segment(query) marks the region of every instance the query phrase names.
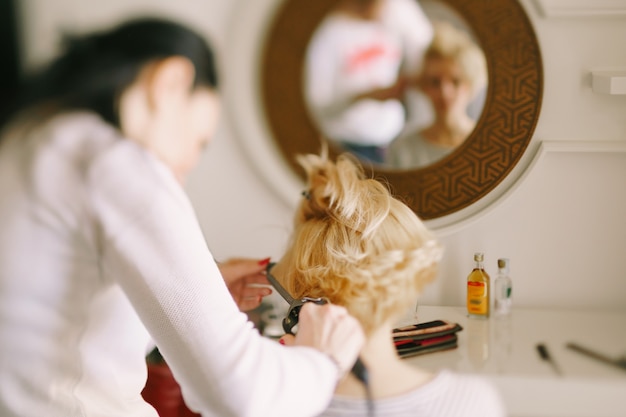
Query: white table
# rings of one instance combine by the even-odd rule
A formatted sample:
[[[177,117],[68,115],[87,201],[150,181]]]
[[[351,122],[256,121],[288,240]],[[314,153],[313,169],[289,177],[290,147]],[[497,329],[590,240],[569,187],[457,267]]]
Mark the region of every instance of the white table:
[[[626,311],[617,313],[534,309],[514,309],[508,318],[472,319],[467,318],[465,307],[446,307],[420,306],[417,313],[419,322],[441,319],[459,323],[464,329],[458,333],[458,347],[453,350],[432,353],[405,359],[416,366],[434,371],[445,368],[465,373],[479,373],[491,379],[502,394],[510,416],[517,417],[535,416],[592,417],[626,416],[626,371],[589,358],[565,347],[568,342],[573,342],[615,358],[626,354]],[[541,359],[536,349],[537,343],[544,343],[561,370],[560,376],[549,364]],[[407,317],[398,324],[407,324],[416,322],[413,317]]]

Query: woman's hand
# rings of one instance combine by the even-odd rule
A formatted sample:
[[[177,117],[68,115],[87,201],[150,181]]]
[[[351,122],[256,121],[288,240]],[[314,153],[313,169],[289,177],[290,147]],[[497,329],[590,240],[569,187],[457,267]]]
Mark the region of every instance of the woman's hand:
[[[280,340],[281,344],[312,347],[329,356],[337,364],[340,378],[351,370],[365,341],[364,332],[356,319],[348,314],[347,310],[343,307],[329,304],[319,305],[312,303],[305,303],[300,310],[299,317],[298,331],[296,336],[288,335],[283,336]]]
[[[266,267],[270,259],[268,258],[262,260],[252,259],[234,258],[218,264],[219,269],[232,296],[241,311],[248,311],[258,307],[261,303],[263,298],[271,293],[270,284],[266,277],[265,272]]]
[[[364,99],[370,99],[379,101],[394,100],[401,100],[404,96],[406,89],[410,86],[410,82],[408,78],[400,77],[396,81],[393,85],[386,87],[368,91],[360,94],[354,97],[352,102],[354,103],[357,101]]]

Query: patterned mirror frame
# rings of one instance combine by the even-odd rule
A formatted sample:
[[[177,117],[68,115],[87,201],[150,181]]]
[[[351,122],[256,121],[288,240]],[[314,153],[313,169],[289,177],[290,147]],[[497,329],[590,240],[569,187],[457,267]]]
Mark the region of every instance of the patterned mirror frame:
[[[531,140],[540,112],[543,88],[542,60],[536,35],[525,11],[517,0],[441,0],[463,16],[474,33],[485,53],[488,67],[488,87],[483,111],[472,134],[452,154],[424,168],[411,170],[369,169],[371,175],[388,183],[393,193],[405,202],[424,220],[437,218],[454,213],[475,203],[496,187],[510,172],[521,158]],[[318,153],[321,147],[321,133],[308,115],[303,90],[304,60],[308,42],[315,29],[337,0],[287,0],[277,12],[268,32],[261,60],[261,93],[267,122],[282,154],[294,171],[302,177],[303,173],[295,161],[295,154]],[[336,157],[336,150],[331,146],[331,156]]]

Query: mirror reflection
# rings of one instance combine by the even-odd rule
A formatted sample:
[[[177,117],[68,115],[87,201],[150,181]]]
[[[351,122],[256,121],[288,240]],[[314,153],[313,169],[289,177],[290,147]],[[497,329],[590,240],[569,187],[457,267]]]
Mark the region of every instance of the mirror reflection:
[[[391,169],[384,165],[364,164],[368,173],[384,180],[423,219],[439,219],[467,208],[466,214],[485,206],[475,204],[493,190],[510,174],[529,146],[539,117],[543,88],[543,72],[540,48],[531,22],[520,0],[469,1],[465,0],[437,0],[455,11],[472,31],[466,31],[482,50],[488,64],[488,85],[483,90],[485,107],[477,112],[475,128],[462,144],[449,154],[438,161],[417,169]],[[260,80],[262,102],[265,119],[280,153],[294,174],[302,177],[302,171],[295,161],[295,155],[319,152],[321,139],[328,138],[337,139],[323,132],[313,117],[305,95],[305,65],[312,37],[339,0],[317,0],[313,2],[285,0],[275,16],[263,44]],[[431,16],[430,25],[442,18],[425,12],[427,0],[418,0],[425,14]],[[330,154],[334,157],[342,150],[337,146],[330,146]],[[456,220],[455,216],[442,219],[443,223]],[[414,87],[423,97],[423,102],[428,104],[428,99]],[[462,28],[456,21],[450,20],[455,27]],[[421,121],[424,130],[429,121]],[[403,62],[397,71],[403,71]]]
[[[304,78],[304,94],[309,114],[324,137],[341,150],[350,151],[363,160],[388,169],[412,169],[426,166],[450,153],[468,137],[482,111],[487,75],[485,57],[464,19],[439,0],[341,0],[325,17],[314,32],[306,52]]]

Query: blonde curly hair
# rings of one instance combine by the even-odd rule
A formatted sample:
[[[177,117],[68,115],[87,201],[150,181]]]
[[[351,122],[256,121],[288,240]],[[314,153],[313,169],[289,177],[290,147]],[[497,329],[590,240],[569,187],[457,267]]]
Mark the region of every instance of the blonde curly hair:
[[[334,304],[345,306],[351,314],[360,321],[366,333],[370,333],[384,323],[406,312],[425,284],[433,280],[442,251],[430,232],[412,210],[391,195],[387,187],[377,180],[365,177],[363,169],[351,154],[340,155],[335,164],[325,155],[310,155],[298,156],[298,161],[305,171],[308,179],[308,187],[296,212],[293,235],[287,250],[280,263],[282,272],[279,280],[294,297],[324,297]]]

